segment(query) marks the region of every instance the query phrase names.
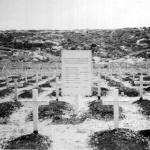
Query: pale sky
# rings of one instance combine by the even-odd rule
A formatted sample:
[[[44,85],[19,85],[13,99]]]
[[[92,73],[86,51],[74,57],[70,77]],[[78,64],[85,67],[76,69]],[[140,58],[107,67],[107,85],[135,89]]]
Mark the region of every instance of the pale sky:
[[[137,27],[150,26],[150,0],[0,0],[0,30],[9,29],[101,29],[114,28],[133,27]]]

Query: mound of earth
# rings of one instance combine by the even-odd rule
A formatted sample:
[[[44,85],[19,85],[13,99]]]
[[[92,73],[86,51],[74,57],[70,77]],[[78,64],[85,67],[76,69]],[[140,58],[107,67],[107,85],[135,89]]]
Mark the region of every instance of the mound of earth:
[[[7,88],[9,89],[4,89],[0,91],[0,97],[4,97],[10,94],[13,90],[12,88]]]
[[[138,104],[138,106],[142,109],[138,110],[143,114],[149,117],[150,115],[150,100],[146,99],[140,99],[132,103],[134,104]]]
[[[101,96],[106,96],[109,90],[107,88],[101,87]],[[98,96],[98,88],[94,88],[93,86],[92,91],[92,96]]]
[[[5,146],[4,145],[4,149],[11,149],[24,150],[22,149],[27,150],[27,149],[30,150],[28,149],[32,150],[30,149],[35,150],[46,150],[50,149],[50,147],[52,142],[47,136],[39,135],[41,134],[37,134],[31,133],[33,134],[24,135],[22,136],[7,142]]]
[[[55,91],[51,91],[53,92],[48,95],[50,97],[56,97],[56,90],[53,90]],[[60,87],[59,90],[59,96],[62,96],[62,92]]]
[[[119,93],[120,95],[123,91],[124,95],[125,95],[129,97],[135,97],[139,95],[139,91],[133,88],[126,87],[120,82],[114,81],[116,80],[106,79],[109,81],[108,85],[111,86],[117,87],[119,89]]]
[[[47,82],[38,86],[41,87],[47,87],[51,88],[51,86],[49,82]]]
[[[22,107],[21,103],[16,101],[14,102],[8,102],[0,103],[0,123],[4,124],[8,122],[7,121],[10,115],[15,111],[21,107]]]
[[[89,112],[89,117],[92,118],[102,120],[100,119],[110,120],[114,118],[114,114],[113,107],[112,105],[102,105],[102,102],[100,101],[93,101],[89,103],[89,110],[88,114]],[[125,117],[122,113],[123,110],[122,107],[119,107],[119,116],[120,118],[124,118]]]
[[[92,135],[91,135],[89,143],[90,147],[94,149],[95,150],[148,150],[149,148],[149,146],[148,139],[144,137],[138,133],[135,132],[128,129],[113,129],[115,130],[110,130],[98,132],[96,132]]]
[[[39,119],[41,120],[52,119],[52,122],[58,124],[77,124],[83,122],[86,118],[87,117],[83,114],[80,115],[76,114],[73,108],[69,103],[62,101],[51,101],[50,100],[49,105],[43,105],[39,106],[39,111],[37,112],[39,112],[38,116],[39,114]],[[33,119],[33,113],[31,112],[27,118],[27,121],[32,121]]]
[[[122,86],[124,87],[120,87],[119,89],[119,93],[120,95],[123,91],[124,95],[125,95],[129,97],[135,97],[139,96],[139,91],[138,91],[135,89],[126,87]]]
[[[32,98],[32,90],[24,90],[23,93],[22,92],[19,96],[19,98]],[[40,86],[38,89],[38,93],[42,93],[44,91]]]

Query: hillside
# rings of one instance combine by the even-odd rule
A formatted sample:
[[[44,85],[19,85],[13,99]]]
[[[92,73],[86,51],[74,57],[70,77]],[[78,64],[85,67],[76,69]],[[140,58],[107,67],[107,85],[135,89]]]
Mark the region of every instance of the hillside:
[[[61,50],[65,49],[76,50],[74,49],[92,50],[94,56],[99,56],[103,58],[119,58],[127,55],[131,55],[139,57],[145,57],[145,51],[149,53],[150,43],[149,38],[150,40],[150,28],[147,28],[128,28],[112,30],[76,30],[70,31],[64,30],[66,31],[52,30],[29,30],[25,31],[23,30],[17,31],[19,30],[14,30],[0,31],[0,45],[1,59],[9,56],[12,60],[12,57],[20,57],[20,59],[24,59],[25,56],[30,55],[30,58],[26,58],[26,61],[33,60],[33,52],[40,50],[40,54],[44,57],[38,59],[47,61],[50,57],[46,57],[47,53],[58,56]],[[14,52],[18,52],[19,50],[22,54],[19,53],[14,55]],[[141,52],[144,51],[144,54],[137,52]],[[149,58],[149,56],[145,58]]]

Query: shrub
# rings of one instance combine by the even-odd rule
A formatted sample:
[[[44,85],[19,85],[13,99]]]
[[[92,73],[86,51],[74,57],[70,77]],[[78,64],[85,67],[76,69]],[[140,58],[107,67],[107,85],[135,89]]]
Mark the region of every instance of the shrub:
[[[148,140],[144,137],[137,133],[128,129],[113,129],[115,130],[110,130],[98,132],[96,132],[92,135],[91,135],[89,143],[90,147],[95,150],[148,150],[149,148]]]
[[[32,149],[36,150],[34,149],[43,150],[48,150],[50,147],[52,142],[47,136],[39,135],[41,134],[37,134],[31,133],[33,134],[24,135],[22,136],[7,142],[7,143],[4,147],[4,149]]]

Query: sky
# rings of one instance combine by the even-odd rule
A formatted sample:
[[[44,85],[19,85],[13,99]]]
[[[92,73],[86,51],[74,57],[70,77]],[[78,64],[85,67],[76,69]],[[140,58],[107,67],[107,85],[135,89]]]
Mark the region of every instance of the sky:
[[[0,30],[11,29],[19,29],[17,30],[26,29],[70,29],[109,29],[131,27],[142,27],[146,26],[146,27],[150,26],[150,0],[0,0]]]

